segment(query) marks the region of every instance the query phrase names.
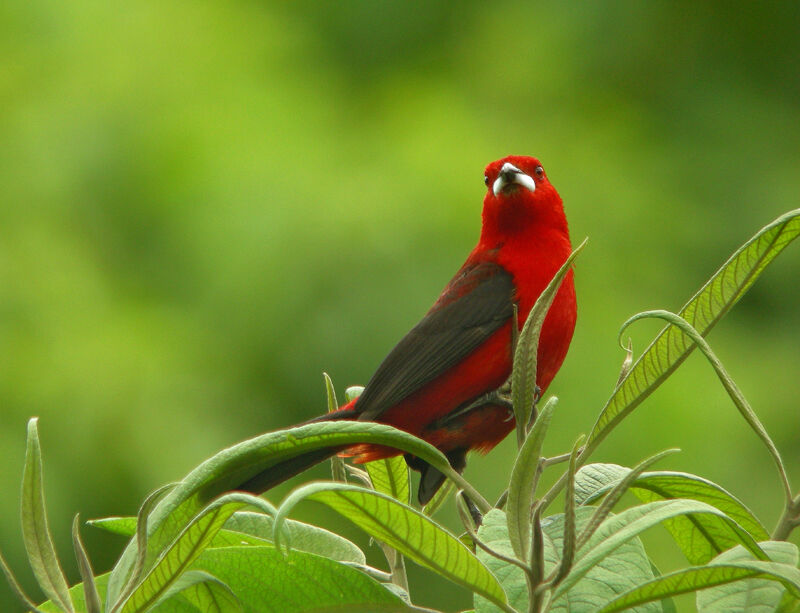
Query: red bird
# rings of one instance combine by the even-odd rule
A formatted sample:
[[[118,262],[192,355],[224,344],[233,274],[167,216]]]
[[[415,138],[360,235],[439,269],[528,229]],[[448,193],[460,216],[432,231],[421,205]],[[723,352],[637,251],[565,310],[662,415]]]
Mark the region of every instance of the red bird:
[[[468,450],[489,451],[515,428],[515,421],[508,405],[493,398],[485,405],[480,399],[503,386],[512,370],[514,306],[520,330],[536,300],[572,251],[561,199],[537,158],[510,155],[486,166],[484,180],[488,189],[484,199],[481,235],[477,245],[421,321],[392,350],[377,369],[360,396],[337,410],[312,421],[348,419],[390,424],[426,440],[446,454],[454,468],[463,471]],[[544,321],[539,342],[537,384],[543,394],[566,357],[576,321],[576,301],[572,273],[568,273]],[[368,444],[345,448],[312,451],[272,467],[242,485],[241,490],[262,491],[339,452],[352,457],[359,463],[400,454],[396,449]],[[418,495],[421,504],[427,503],[445,480],[440,472],[418,458],[406,456],[409,466],[422,471]]]

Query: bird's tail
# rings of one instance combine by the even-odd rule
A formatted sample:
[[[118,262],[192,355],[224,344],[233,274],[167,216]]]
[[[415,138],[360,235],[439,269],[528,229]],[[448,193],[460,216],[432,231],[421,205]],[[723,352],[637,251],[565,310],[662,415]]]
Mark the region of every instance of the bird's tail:
[[[232,489],[249,492],[258,495],[326,460],[347,448],[347,446],[333,446],[305,452],[274,465],[268,468]],[[305,425],[313,423],[357,419],[357,414],[350,403],[337,411],[325,414],[297,425]]]

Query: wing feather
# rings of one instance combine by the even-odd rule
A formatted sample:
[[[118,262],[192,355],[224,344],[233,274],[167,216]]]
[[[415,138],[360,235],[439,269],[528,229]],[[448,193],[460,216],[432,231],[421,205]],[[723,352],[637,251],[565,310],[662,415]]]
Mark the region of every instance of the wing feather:
[[[361,420],[374,419],[456,365],[482,344],[513,315],[514,287],[511,274],[493,261],[465,265],[454,278],[429,312],[389,353],[368,383],[355,406]]]

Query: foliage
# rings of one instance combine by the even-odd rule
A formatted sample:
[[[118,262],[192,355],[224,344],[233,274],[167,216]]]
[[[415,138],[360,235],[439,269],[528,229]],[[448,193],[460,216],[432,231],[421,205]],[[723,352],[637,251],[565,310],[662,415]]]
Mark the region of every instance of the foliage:
[[[800,605],[800,573],[797,547],[785,540],[800,523],[800,494],[793,493],[779,450],[703,336],[731,308],[769,264],[800,232],[800,209],[776,219],[738,250],[678,314],[655,310],[634,316],[623,327],[642,317],[659,316],[669,324],[634,363],[626,362],[619,380],[588,438],[578,437],[570,453],[543,458],[542,445],[557,402],[552,397],[539,412],[533,405],[537,338],[549,299],[573,261],[568,259],[534,309],[519,338],[512,380],[519,392],[512,394],[518,419],[519,452],[508,482],[508,492],[494,508],[430,444],[388,426],[357,422],[318,423],[266,434],[225,449],[196,468],[181,483],[160,488],[144,501],[137,518],[108,518],[91,524],[130,537],[130,542],[110,574],[95,576],[81,540],[77,518],[73,525],[73,541],[83,581],[70,589],[59,564],[46,518],[37,419],[30,420],[21,503],[24,542],[35,576],[49,600],[37,606],[24,594],[4,560],[1,565],[16,595],[33,611],[120,613],[215,611],[421,611],[412,602],[404,562],[406,558],[473,592],[475,612],[673,610],[672,597],[696,591],[698,608],[704,611],[740,610],[789,611]],[[771,454],[777,468],[785,500],[784,512],[771,538],[755,515],[737,498],[715,483],[691,473],[647,470],[671,452],[660,453],[632,467],[587,462],[601,441],[676,369],[696,346],[705,354],[737,409]],[[370,464],[365,470],[347,467],[364,485],[348,484],[340,458],[333,463],[337,481],[309,483],[296,489],[276,507],[264,499],[227,489],[274,464],[311,449],[360,442],[378,443],[417,455],[443,472],[458,489],[456,500],[467,533],[460,539],[431,518],[432,513],[409,505],[409,470],[399,457]],[[327,505],[380,542],[390,567],[389,573],[368,565],[363,552],[351,541],[313,525],[286,519],[296,505],[309,500]],[[639,536],[657,524],[664,524],[691,566],[662,575],[656,571]],[[550,488],[540,492],[540,473],[566,462],[568,467]],[[564,513],[545,515],[561,490],[564,494]],[[642,503],[619,507],[625,492],[633,492]],[[465,499],[483,514],[477,530]],[[334,388],[326,375],[329,407],[336,407]]]

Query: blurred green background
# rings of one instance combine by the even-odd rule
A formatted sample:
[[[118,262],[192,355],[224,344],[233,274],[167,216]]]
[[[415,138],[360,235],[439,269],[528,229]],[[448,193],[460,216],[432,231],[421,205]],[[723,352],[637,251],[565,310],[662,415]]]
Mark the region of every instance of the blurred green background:
[[[800,204],[800,5],[715,2],[522,3],[232,2],[60,2],[12,0],[0,3],[0,482],[0,546],[28,590],[40,598],[24,559],[17,515],[26,420],[39,415],[50,521],[71,582],[78,577],[69,542],[70,519],[134,513],[146,493],[181,476],[215,451],[244,438],[308,418],[325,410],[322,370],[328,371],[339,389],[366,381],[383,356],[429,306],[478,238],[484,164],[509,153],[538,155],[564,199],[574,241],[591,237],[575,271],[580,315],[571,353],[550,391],[562,398],[546,452],[561,453],[589,428],[615,383],[623,353],[616,344],[617,327],[631,314],[649,308],[678,309],[735,248],[774,217]],[[709,366],[696,355],[605,442],[595,459],[629,464],[668,446],[684,449],[660,467],[698,472],[735,492],[772,527],[781,507],[780,487],[769,457],[728,400]],[[709,338],[777,442],[797,486],[800,481],[800,346],[800,246],[791,246]],[[454,612],[471,604],[467,593],[412,566],[412,596],[419,603]],[[472,457],[467,474],[489,498],[499,494],[515,450],[510,439],[487,457]],[[84,535],[98,571],[109,569],[123,542],[85,527]],[[683,562],[662,529],[647,536],[663,571]],[[356,530],[309,503],[296,517],[319,522],[371,546]],[[634,347],[639,352],[659,326],[646,322],[633,328]],[[20,611],[0,581],[0,611]],[[456,528],[454,509],[447,506],[440,517]],[[269,495],[276,502],[292,487],[288,483]],[[329,474],[324,466],[304,478]]]

